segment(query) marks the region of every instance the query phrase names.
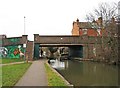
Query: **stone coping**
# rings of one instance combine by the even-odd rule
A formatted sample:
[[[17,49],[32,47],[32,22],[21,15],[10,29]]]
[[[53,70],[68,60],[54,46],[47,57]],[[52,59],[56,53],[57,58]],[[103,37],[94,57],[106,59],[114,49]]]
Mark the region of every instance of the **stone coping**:
[[[26,61],[21,61],[23,62],[16,62],[3,64],[0,64],[0,66],[12,65],[16,64],[27,63]],[[33,61],[28,61],[28,63],[31,62]]]

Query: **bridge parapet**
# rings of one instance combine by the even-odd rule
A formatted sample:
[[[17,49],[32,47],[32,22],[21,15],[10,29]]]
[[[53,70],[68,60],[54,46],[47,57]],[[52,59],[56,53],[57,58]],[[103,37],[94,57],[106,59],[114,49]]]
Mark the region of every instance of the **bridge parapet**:
[[[66,35],[68,36],[60,35],[53,35],[55,36],[51,35],[53,36],[49,35],[50,36],[46,35],[48,36],[42,35],[44,36],[39,36],[39,34],[35,34],[34,37],[34,43],[45,44],[92,44],[96,43],[100,44],[101,42],[101,37],[99,36],[95,37],[91,36],[74,36]]]
[[[27,42],[27,35],[23,35],[20,37],[16,37],[4,38],[2,40],[2,46],[6,46],[15,45],[23,44]]]

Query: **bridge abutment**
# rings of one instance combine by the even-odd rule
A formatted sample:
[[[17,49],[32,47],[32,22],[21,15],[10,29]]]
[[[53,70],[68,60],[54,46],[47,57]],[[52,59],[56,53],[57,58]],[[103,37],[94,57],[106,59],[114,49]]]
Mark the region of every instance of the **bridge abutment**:
[[[39,51],[40,49],[39,44],[34,44],[34,59],[38,59],[39,57]]]

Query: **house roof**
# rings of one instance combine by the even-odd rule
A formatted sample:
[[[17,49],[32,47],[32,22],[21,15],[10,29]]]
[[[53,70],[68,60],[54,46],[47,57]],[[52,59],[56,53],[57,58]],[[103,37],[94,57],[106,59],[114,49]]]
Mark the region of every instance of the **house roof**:
[[[78,22],[78,24],[79,28],[83,29],[87,29],[92,28],[92,26],[90,22]]]
[[[79,22],[78,24],[79,28],[86,29],[91,28],[91,26],[89,22]]]
[[[74,23],[72,24],[77,23],[77,25],[78,25],[80,29],[100,29],[101,26],[98,24],[100,23],[94,20],[92,21],[94,22],[79,22],[79,19],[77,19],[76,22],[72,22]],[[101,20],[101,18],[98,19]]]
[[[79,28],[84,29],[96,29],[94,28],[99,29],[99,27],[97,23],[93,22],[78,22],[78,24]]]

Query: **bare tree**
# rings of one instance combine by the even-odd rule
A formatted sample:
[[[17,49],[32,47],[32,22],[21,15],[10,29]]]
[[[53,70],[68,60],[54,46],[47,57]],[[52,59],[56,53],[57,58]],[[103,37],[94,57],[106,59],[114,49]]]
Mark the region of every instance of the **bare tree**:
[[[101,3],[100,5],[99,3],[99,8],[93,10],[95,11],[92,13],[88,13],[90,14],[86,15],[86,20],[89,22],[91,22],[91,26],[97,31],[97,29],[103,30],[106,31],[102,33],[102,49],[104,52],[106,51],[106,47],[108,47],[108,51],[110,51],[105,53],[104,53],[103,57],[108,58],[110,59],[108,60],[111,60],[110,57],[112,58],[116,56],[118,54],[114,53],[116,52],[116,48],[114,47],[117,47],[117,38],[114,37],[117,36],[117,26],[115,22],[116,18],[117,20],[118,15],[117,13],[118,5],[115,3],[110,4],[106,3]],[[93,24],[96,19],[98,18],[100,17],[102,18],[101,22],[102,20],[101,24]],[[106,34],[107,32],[107,36]]]
[[[113,17],[115,17],[116,19],[117,15],[117,9],[118,7],[116,3],[111,4],[111,5],[107,3],[103,3],[99,4],[99,6],[96,10],[95,8],[93,13],[90,13],[86,15],[86,20],[91,21],[91,22],[99,17],[103,17],[102,18],[104,22],[103,21],[104,26],[103,24],[104,27],[106,23],[110,22],[110,19]]]

